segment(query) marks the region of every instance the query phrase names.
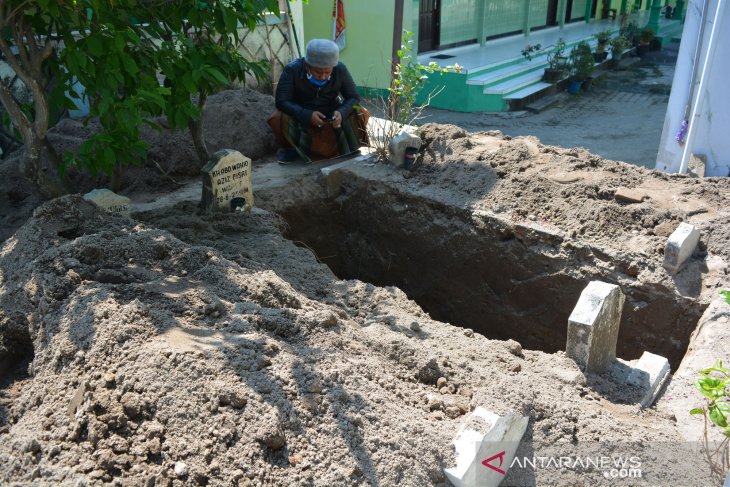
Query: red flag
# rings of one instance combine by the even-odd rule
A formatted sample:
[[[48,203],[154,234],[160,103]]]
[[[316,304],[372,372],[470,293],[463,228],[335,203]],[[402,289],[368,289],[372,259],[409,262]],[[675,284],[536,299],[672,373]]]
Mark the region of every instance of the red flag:
[[[346,47],[346,27],[343,0],[334,0],[333,15],[333,40],[338,46],[341,51]]]

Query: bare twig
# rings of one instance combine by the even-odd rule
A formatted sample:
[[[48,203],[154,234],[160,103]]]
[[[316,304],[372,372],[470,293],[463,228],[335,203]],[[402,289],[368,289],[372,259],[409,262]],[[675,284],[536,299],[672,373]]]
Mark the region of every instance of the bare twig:
[[[162,175],[168,179],[175,184],[181,186],[185,185],[184,184],[177,181],[169,175],[169,171],[166,172],[161,166],[155,159],[151,159]]]

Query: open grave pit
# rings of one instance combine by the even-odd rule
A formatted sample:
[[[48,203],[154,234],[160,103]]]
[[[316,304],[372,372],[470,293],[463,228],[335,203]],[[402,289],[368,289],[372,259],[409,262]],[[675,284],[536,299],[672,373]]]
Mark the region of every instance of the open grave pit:
[[[514,410],[530,418],[523,445],[584,445],[602,442],[635,442],[649,456],[653,445],[680,441],[674,416],[635,404],[636,391],[605,376],[587,376],[563,353],[567,318],[584,286],[593,279],[619,284],[626,296],[618,348],[620,358],[636,359],[644,349],[669,357],[675,367],[705,306],[726,282],[728,230],[727,181],[667,176],[596,157],[582,150],[542,146],[534,139],[511,139],[496,133],[467,134],[454,126],[425,126],[421,133],[426,143],[421,164],[412,174],[369,161],[349,161],[323,175],[316,164],[303,175],[256,192],[258,209],[249,214],[198,215],[194,200],[134,214],[132,220],[107,214],[76,196],[46,202],[0,249],[0,335],[5,359],[13,346],[26,347],[30,376],[10,383],[0,435],[0,479],[3,483],[41,481],[53,483],[95,482],[166,485],[195,484],[448,485],[442,469],[454,465],[452,441],[466,415],[480,405],[499,414]],[[682,220],[702,230],[701,244],[684,270],[672,277],[661,266],[664,241]],[[566,484],[564,471],[538,470],[514,483]],[[621,186],[646,192],[642,203],[618,202],[614,195]],[[576,472],[578,483],[597,472]]]

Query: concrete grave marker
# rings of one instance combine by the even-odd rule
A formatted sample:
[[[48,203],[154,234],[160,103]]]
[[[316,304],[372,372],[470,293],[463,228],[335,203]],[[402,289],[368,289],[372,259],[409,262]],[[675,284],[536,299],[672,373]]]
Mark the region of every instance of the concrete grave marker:
[[[665,246],[664,255],[663,267],[668,270],[671,274],[675,274],[680,271],[684,264],[694,251],[699,241],[700,236],[700,232],[692,225],[682,222],[674,232],[670,235]]]
[[[583,291],[568,321],[568,333],[566,351],[568,356],[576,361],[579,366],[587,372],[600,373],[607,369],[616,358],[616,349],[620,320],[625,297],[618,286],[598,281],[592,281]]]
[[[128,198],[117,194],[108,189],[95,189],[84,195],[83,198],[94,203],[108,212],[115,214],[119,214],[128,218],[131,217],[131,200]]]
[[[238,208],[249,210],[254,206],[252,183],[252,161],[237,151],[229,149],[223,149],[211,155],[211,159],[203,168],[203,186],[201,204],[202,210],[209,213],[218,212],[231,212]]]
[[[653,403],[661,388],[668,378],[670,373],[670,366],[668,360],[664,357],[645,351],[629,375],[628,382],[644,389],[645,393],[641,401],[641,406],[645,408],[649,406]]]
[[[418,150],[422,144],[422,140],[417,136],[406,132],[402,132],[391,140],[388,147],[389,159],[392,164],[397,167],[402,167],[406,165],[404,157],[407,149],[411,148]]]
[[[502,481],[512,463],[518,447],[527,427],[529,418],[511,412],[501,417],[481,407],[477,407],[466,419],[460,428],[454,441],[457,465],[452,468],[445,468],[444,472],[453,485],[457,487],[497,487]],[[478,430],[474,429],[478,423]]]

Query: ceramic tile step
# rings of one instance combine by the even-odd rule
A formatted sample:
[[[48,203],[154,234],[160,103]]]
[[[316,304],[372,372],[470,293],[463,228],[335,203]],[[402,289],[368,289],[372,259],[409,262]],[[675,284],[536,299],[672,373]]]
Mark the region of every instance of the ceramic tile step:
[[[542,82],[543,71],[541,70],[527,73],[521,76],[507,80],[497,84],[487,87],[483,91],[484,94],[502,94],[500,95],[510,94],[529,86],[535,83]]]
[[[553,95],[540,98],[524,106],[524,109],[533,113],[539,113],[555,105],[570,97],[566,92],[560,92]],[[509,96],[508,99],[517,99],[518,93]],[[537,92],[539,90],[530,90],[531,92],[527,94],[528,96]],[[526,96],[520,96],[519,99],[526,98]],[[529,90],[528,86],[525,90]]]
[[[527,97],[533,94],[553,86],[552,84],[540,81],[512,93],[508,95],[504,96],[504,99],[509,101],[510,100],[522,99]]]
[[[516,77],[529,72],[539,70],[543,70],[547,65],[547,59],[545,55],[537,58],[534,58],[532,62],[508,65],[501,68],[478,75],[467,79],[467,85],[481,85],[485,86],[497,83],[501,81]]]

